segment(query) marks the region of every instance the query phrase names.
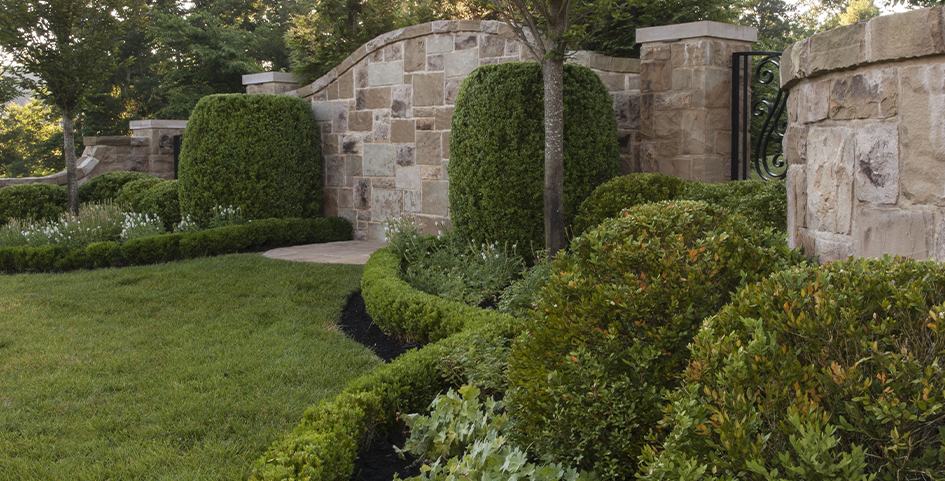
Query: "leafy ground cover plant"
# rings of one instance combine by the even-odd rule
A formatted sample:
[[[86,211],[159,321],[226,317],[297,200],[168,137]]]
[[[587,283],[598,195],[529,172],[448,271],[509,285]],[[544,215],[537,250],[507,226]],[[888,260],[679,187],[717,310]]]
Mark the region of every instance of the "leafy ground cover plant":
[[[437,396],[432,403],[428,414],[414,414],[406,416],[405,421],[411,433],[401,452],[411,454],[424,461],[420,475],[408,479],[412,481],[421,481],[471,479],[516,479],[526,481],[577,481],[591,478],[579,474],[576,470],[554,463],[532,463],[524,450],[511,444],[508,437],[509,418],[502,402],[490,397],[482,398],[480,390],[474,386],[466,385],[459,388],[458,392],[451,389],[445,394]]]
[[[513,346],[509,374],[510,381],[509,406],[515,421],[515,440],[554,460],[597,472],[604,479],[628,479],[634,475],[637,460],[650,430],[660,418],[662,390],[673,387],[689,358],[685,348],[704,318],[716,312],[739,286],[801,261],[800,255],[787,249],[780,235],[771,230],[755,228],[740,216],[702,202],[674,201],[636,206],[594,228],[573,241],[570,251],[552,261],[551,276],[541,293],[530,327]]]
[[[646,450],[639,479],[653,481],[755,479],[773,481],[798,481],[807,480],[848,481],[945,480],[945,294],[945,266],[939,263],[889,258],[880,260],[852,260],[786,270],[740,290],[729,305],[707,321],[691,345],[692,358],[680,387],[671,394],[663,423],[669,431],[662,445]]]

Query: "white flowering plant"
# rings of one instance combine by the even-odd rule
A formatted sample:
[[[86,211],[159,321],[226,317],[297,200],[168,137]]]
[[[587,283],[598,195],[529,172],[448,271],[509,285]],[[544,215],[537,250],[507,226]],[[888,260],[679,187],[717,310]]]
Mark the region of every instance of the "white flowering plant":
[[[79,214],[66,213],[56,220],[32,222],[13,219],[0,228],[0,247],[59,245],[69,247],[81,247],[95,242],[110,241],[123,241],[147,235],[156,235],[164,232],[163,223],[159,217],[153,214],[143,214],[124,212],[119,206],[109,203],[89,203],[81,206]]]

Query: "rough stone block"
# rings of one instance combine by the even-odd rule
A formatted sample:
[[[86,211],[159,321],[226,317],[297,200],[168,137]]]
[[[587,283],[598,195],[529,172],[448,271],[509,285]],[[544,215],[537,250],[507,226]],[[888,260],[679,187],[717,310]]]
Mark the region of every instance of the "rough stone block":
[[[829,111],[830,118],[839,120],[877,118],[887,118],[897,114],[898,87],[898,77],[895,69],[883,69],[842,76],[834,81],[830,92]]]
[[[408,190],[404,192],[404,211],[407,213],[420,213],[421,209],[421,192],[418,190]]]
[[[354,98],[354,73],[351,69],[338,77],[337,81],[339,96],[340,99],[349,99]]]
[[[409,166],[398,166],[396,169],[396,179],[395,177],[396,188],[399,189],[414,191],[419,191],[421,187],[420,182],[420,175],[419,171],[420,167],[415,165]]]
[[[849,234],[852,214],[854,174],[854,144],[852,130],[841,127],[822,127],[817,126],[809,128],[807,152],[808,157],[807,168],[808,207],[806,225],[814,230],[839,234]]]
[[[383,48],[384,56],[384,61],[387,62],[402,60],[403,58],[403,42],[399,42],[387,46]]]
[[[419,74],[413,75],[412,84],[414,96],[413,94],[413,106],[431,106],[442,105],[444,101],[444,73],[429,73],[427,74]]]
[[[945,114],[945,65],[939,59],[935,64],[917,65],[900,68],[899,122],[900,126],[900,170],[901,194],[913,203],[928,204],[945,202]]]
[[[461,85],[464,78],[456,78],[454,79],[447,79],[445,86],[445,96],[444,103],[450,105],[454,105]]]
[[[480,50],[480,57],[486,58],[489,57],[500,57],[505,55],[506,40],[500,36],[488,34],[481,35],[479,44]]]
[[[353,193],[354,208],[360,210],[370,209],[371,203],[371,195],[372,187],[369,179],[360,178],[362,179],[355,179]]]
[[[398,143],[411,143],[415,142],[415,121],[410,119],[393,119],[391,125],[391,142]]]
[[[412,144],[398,144],[397,147],[396,156],[395,160],[397,165],[403,167],[410,166],[415,164],[415,146]]]
[[[426,63],[426,56],[425,39],[419,38],[406,40],[404,48],[404,72],[411,72],[424,70]]]
[[[853,244],[851,236],[805,229],[801,229],[799,237],[802,250],[809,255],[816,256],[821,263],[831,262],[846,259],[853,255]]]
[[[423,214],[432,215],[447,216],[449,203],[448,198],[448,182],[435,180],[429,181],[422,181],[422,206],[421,211]]]
[[[410,116],[410,110],[412,102],[412,85],[399,85],[392,87],[391,93],[392,97],[391,106],[391,115],[395,118],[405,118]]]
[[[377,88],[372,88],[358,89],[356,96],[356,110],[381,109],[388,109],[391,105],[391,87],[379,87]]]
[[[378,142],[388,142],[390,138],[391,113],[387,110],[374,111],[373,128],[373,141]]]
[[[467,75],[479,66],[479,55],[477,49],[470,49],[466,50],[459,50],[444,56],[444,69],[447,77],[454,77]]]
[[[388,219],[398,217],[402,211],[402,206],[403,196],[402,191],[373,188],[372,193],[371,222],[383,222]]]
[[[782,144],[785,159],[788,164],[802,164],[806,163],[806,155],[808,126],[789,123],[785,131]]]
[[[794,164],[796,165],[789,165],[786,176],[787,204],[787,213],[786,228],[788,236],[788,246],[791,248],[796,248],[800,246],[798,237],[801,229],[806,227],[807,190],[806,179],[806,166]]]
[[[435,112],[435,130],[451,130],[451,122],[454,109],[453,107],[443,107],[441,108],[437,108]]]
[[[662,92],[670,89],[672,85],[672,68],[668,62],[652,61],[654,62],[645,61],[641,63],[641,70],[640,77],[642,90],[649,92]]]
[[[348,128],[353,131],[369,131],[373,130],[373,112],[369,111],[354,111],[349,113],[348,122]]]
[[[470,49],[474,48],[478,46],[478,39],[476,34],[470,33],[457,34],[459,35],[454,36],[454,50],[463,50]]]
[[[617,121],[618,127],[624,129],[638,129],[640,125],[640,95],[632,93],[618,93],[613,95],[614,103],[614,109]]]
[[[873,18],[867,24],[869,43],[869,60],[873,62],[878,61],[916,57],[926,55],[945,53],[945,32],[941,7],[927,9],[921,9]]]
[[[865,35],[865,23],[860,23],[842,27],[816,34],[810,38],[808,56],[806,60],[806,66],[801,69],[808,74],[852,66],[864,62],[866,58]]]
[[[930,254],[930,240],[934,234],[932,213],[924,210],[910,210],[895,208],[878,208],[860,204],[856,210],[854,223],[853,244],[854,254],[863,257],[880,257],[884,255],[898,255],[918,259],[927,259]]]
[[[442,132],[441,141],[441,150],[443,159],[448,159],[450,154],[450,131]]]
[[[346,185],[346,173],[345,160],[343,156],[335,155],[324,155],[325,165],[325,185],[331,187],[342,187]]]
[[[416,160],[418,164],[431,165],[439,165],[442,157],[441,144],[441,137],[439,132],[416,131]]]
[[[394,168],[396,164],[398,146],[393,144],[365,144],[363,147],[363,175],[368,176],[385,176],[387,177],[395,175]]]
[[[347,112],[348,106],[347,102],[341,101],[326,101],[322,102],[312,102],[312,110],[316,121],[332,121],[338,117],[342,113]]]
[[[796,107],[797,121],[801,123],[813,123],[827,118],[829,110],[829,101],[830,85],[829,81],[809,81],[798,86],[797,91],[797,99]]]
[[[855,174],[855,190],[858,200],[877,204],[894,204],[898,201],[899,187],[899,142],[898,125],[894,123],[874,123],[863,125],[856,129],[855,145],[855,157],[856,161]]]
[[[371,87],[399,84],[403,82],[404,68],[403,61],[393,61],[391,62],[372,63],[368,65],[368,85]]]
[[[426,37],[426,46],[427,54],[431,54],[452,52],[454,43],[453,36],[448,34],[439,34]]]
[[[437,54],[435,55],[428,55],[426,61],[426,71],[444,71],[444,58],[443,54]]]

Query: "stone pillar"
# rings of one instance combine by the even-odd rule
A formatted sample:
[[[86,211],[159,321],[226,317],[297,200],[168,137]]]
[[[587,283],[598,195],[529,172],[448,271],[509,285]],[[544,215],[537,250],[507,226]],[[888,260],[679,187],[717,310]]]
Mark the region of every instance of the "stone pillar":
[[[147,171],[161,177],[170,179],[174,178],[174,137],[182,135],[187,125],[187,120],[139,120],[129,122],[133,137],[147,138]]]
[[[281,94],[298,89],[300,86],[294,74],[285,72],[264,72],[242,76],[242,84],[245,86],[247,94]]]
[[[641,44],[640,151],[641,170],[649,172],[658,172],[687,179],[714,182],[730,180],[731,64],[733,52],[750,50],[757,37],[757,29],[709,21],[636,29],[636,39]]]

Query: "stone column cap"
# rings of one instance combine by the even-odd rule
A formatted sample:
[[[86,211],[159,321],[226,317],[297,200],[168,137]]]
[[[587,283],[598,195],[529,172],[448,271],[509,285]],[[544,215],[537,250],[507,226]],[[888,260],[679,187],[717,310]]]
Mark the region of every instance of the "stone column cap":
[[[758,33],[756,28],[711,21],[698,21],[671,25],[641,28],[636,30],[636,42],[641,43],[674,41],[689,38],[707,37],[748,42],[757,42]]]
[[[278,83],[297,84],[299,83],[296,77],[293,73],[285,72],[264,72],[245,75],[242,76],[242,82],[243,86],[270,83]]]
[[[129,126],[130,130],[155,129],[185,129],[187,125],[187,120],[150,119],[149,119],[144,120],[136,120],[130,121]]]

